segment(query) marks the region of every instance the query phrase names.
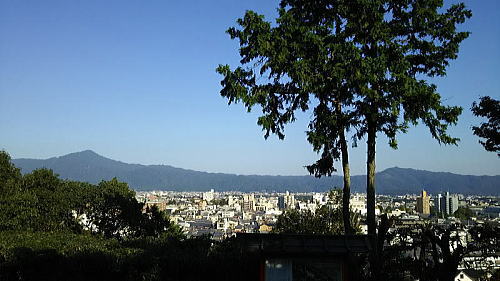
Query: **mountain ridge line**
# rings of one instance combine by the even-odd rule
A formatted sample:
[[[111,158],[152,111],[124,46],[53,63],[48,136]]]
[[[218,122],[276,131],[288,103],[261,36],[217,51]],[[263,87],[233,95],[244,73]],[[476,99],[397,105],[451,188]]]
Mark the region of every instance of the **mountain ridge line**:
[[[335,187],[342,187],[342,177],[337,175],[319,178],[308,175],[248,175],[207,172],[175,167],[163,164],[144,165],[140,164],[132,164],[107,158],[98,154],[91,150],[86,150],[60,156],[43,159],[17,158],[12,160],[15,165],[21,169],[23,173],[28,173],[35,169],[44,167],[51,169],[65,179],[96,183],[116,177],[120,180],[128,183],[130,187],[139,190],[201,191],[214,188],[219,191],[227,191],[231,190],[244,192],[261,191],[323,192]],[[395,195],[399,194],[418,193],[423,189],[433,193],[449,190],[456,193],[486,195],[500,195],[500,175],[492,176],[461,175],[448,172],[433,172],[408,168],[393,167],[377,172],[377,193]],[[366,175],[356,175],[351,177],[353,192],[364,192],[366,184]]]

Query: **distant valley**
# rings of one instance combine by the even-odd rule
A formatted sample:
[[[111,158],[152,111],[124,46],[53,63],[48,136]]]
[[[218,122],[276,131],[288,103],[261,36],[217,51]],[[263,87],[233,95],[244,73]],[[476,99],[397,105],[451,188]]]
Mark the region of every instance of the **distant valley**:
[[[283,192],[287,190],[293,192],[323,192],[335,187],[342,187],[342,177],[337,176],[317,178],[310,176],[273,176],[241,175],[218,173],[210,173],[184,169],[165,165],[151,165],[129,164],[107,158],[89,150],[46,159],[13,159],[13,164],[22,169],[22,173],[28,173],[35,169],[44,167],[51,169],[65,179],[95,183],[115,177],[122,181],[126,182],[135,190],[205,191],[213,188],[218,191],[237,191],[250,192],[254,191]],[[492,195],[500,195],[500,176],[478,176],[464,175],[442,172],[433,172],[404,168],[390,168],[377,173],[376,179],[377,193],[394,195],[417,193],[424,189],[431,193],[446,191],[465,194]],[[362,175],[352,176],[352,192],[364,192],[366,177]]]

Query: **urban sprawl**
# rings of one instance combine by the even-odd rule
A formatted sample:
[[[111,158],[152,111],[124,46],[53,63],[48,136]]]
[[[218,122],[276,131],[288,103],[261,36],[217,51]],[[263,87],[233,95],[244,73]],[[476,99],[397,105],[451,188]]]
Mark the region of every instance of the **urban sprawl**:
[[[307,210],[313,212],[320,206],[328,203],[329,199],[328,193],[265,193],[217,192],[213,190],[206,192],[185,192],[159,191],[137,192],[137,200],[145,203],[145,207],[156,205],[160,210],[164,210],[170,215],[170,219],[183,228],[188,236],[209,235],[216,240],[221,240],[240,232],[253,233],[266,233],[271,232],[278,218],[286,209]],[[394,227],[421,224],[427,222],[439,224],[448,224],[460,222],[460,218],[453,216],[459,208],[465,208],[471,211],[473,215],[465,223],[469,225],[481,223],[488,221],[500,221],[500,198],[491,196],[466,196],[447,192],[431,196],[424,191],[418,195],[410,195],[396,196],[378,195],[376,213],[378,217],[382,212],[395,219]],[[361,193],[351,195],[350,204],[351,211],[359,213],[363,219],[366,214],[366,195]],[[363,234],[367,234],[367,226],[361,219],[361,227]]]

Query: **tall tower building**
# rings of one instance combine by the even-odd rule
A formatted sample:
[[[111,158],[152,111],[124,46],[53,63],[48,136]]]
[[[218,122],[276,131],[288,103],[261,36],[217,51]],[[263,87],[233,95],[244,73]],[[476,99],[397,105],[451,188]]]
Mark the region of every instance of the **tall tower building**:
[[[449,210],[448,212],[449,206],[449,194],[447,191],[441,198],[440,202],[441,208],[441,213],[445,214],[449,214]]]
[[[280,196],[279,198],[278,196],[278,207],[281,211],[282,210],[286,208],[285,204],[285,200],[284,196]]]
[[[430,196],[428,196],[425,190],[422,190],[421,196],[417,198],[416,207],[416,211],[419,213],[426,215],[430,214]]]
[[[440,201],[440,212],[448,215],[452,215],[458,208],[458,196],[456,195],[452,195],[448,192],[446,192],[446,194],[440,198],[439,203]]]
[[[459,200],[458,201],[458,197],[455,193],[455,195],[451,195],[449,198],[449,209],[450,213],[448,214],[452,215],[458,210]]]
[[[443,212],[442,209],[443,208],[441,204],[442,202],[442,195],[440,192],[435,199],[434,201],[434,205],[438,214],[441,214]]]

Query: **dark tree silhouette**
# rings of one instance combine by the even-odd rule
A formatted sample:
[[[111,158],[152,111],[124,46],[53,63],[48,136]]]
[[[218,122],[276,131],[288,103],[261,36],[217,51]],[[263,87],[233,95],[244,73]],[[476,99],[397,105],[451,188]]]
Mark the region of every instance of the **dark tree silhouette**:
[[[473,102],[471,110],[475,116],[487,118],[487,122],[481,123],[480,127],[476,126],[472,126],[473,133],[477,136],[484,139],[479,141],[487,151],[496,152],[500,158],[500,101],[487,96],[480,98],[480,103]]]

